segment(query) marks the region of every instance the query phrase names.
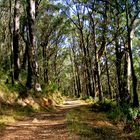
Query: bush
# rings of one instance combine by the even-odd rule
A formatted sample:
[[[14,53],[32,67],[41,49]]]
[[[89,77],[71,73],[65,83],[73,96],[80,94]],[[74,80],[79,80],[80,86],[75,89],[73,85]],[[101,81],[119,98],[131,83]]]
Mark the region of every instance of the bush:
[[[85,102],[90,103],[94,103],[95,102],[93,98],[94,97],[88,96],[85,100]]]
[[[109,99],[105,98],[103,102],[99,102],[100,110],[101,111],[107,112],[113,110],[115,107],[116,109],[117,104],[116,101]]]
[[[44,84],[42,87],[42,91],[44,91],[41,93],[46,94],[50,92],[53,93],[55,92],[58,92],[59,86],[55,83],[49,83],[48,85]]]
[[[125,114],[126,115],[128,120],[135,120],[140,113],[140,109],[138,108],[133,108],[130,106],[126,107],[126,108],[122,110]]]
[[[52,95],[52,100],[58,105],[63,104],[64,100],[60,92],[56,92],[52,93],[51,97]]]
[[[129,123],[127,122],[131,123],[137,119],[137,118],[140,114],[140,109],[138,108],[134,108],[129,105],[122,105],[124,106],[119,107],[121,106],[115,106],[117,107],[113,108],[107,113],[109,118],[114,119],[118,121],[123,121],[125,123]]]

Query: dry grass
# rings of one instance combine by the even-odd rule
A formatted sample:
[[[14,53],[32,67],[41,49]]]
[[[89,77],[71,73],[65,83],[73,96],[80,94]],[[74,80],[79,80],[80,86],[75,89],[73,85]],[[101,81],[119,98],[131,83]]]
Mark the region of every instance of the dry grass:
[[[68,128],[68,129],[71,133],[71,135],[75,135],[79,138],[77,139],[83,139],[100,140],[126,140],[130,138],[134,139],[136,138],[134,135],[130,134],[126,134],[123,130],[123,125],[119,123],[119,126],[117,123],[116,125],[111,121],[108,119],[106,114],[104,113],[97,112],[93,112],[89,111],[89,107],[87,106],[85,106],[78,109],[75,109],[69,112],[66,117],[67,118]]]

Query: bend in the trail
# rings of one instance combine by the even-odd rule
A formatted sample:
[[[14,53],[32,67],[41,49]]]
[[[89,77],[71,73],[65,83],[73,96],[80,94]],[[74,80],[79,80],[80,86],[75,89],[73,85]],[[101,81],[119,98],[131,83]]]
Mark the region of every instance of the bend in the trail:
[[[67,140],[69,135],[67,130],[66,127],[67,127],[66,124],[65,116],[67,112],[71,109],[79,107],[83,104],[80,103],[80,101],[74,100],[68,100],[64,102],[64,105],[60,106],[58,111],[52,112],[33,113],[32,116],[24,118],[23,120],[17,121],[17,122],[13,124],[7,125],[6,129],[0,134],[1,140]]]
[[[115,125],[108,119],[104,113],[100,112],[90,112],[87,110],[80,110],[83,109],[79,107],[86,105],[85,103],[78,100],[66,100],[62,106],[58,107],[58,111],[46,112],[34,113],[30,116],[27,117],[12,124],[7,125],[6,129],[4,131],[0,132],[0,140],[119,140],[139,140],[139,137],[138,139],[133,137],[132,135],[128,136],[124,133],[122,129]],[[79,115],[76,117],[81,119],[77,122],[76,118],[74,118],[75,116],[72,116],[74,121],[73,122],[77,123],[76,125],[81,123],[81,127],[83,132],[87,132],[86,129],[92,131],[90,132],[91,136],[87,137],[80,135],[76,133],[69,132],[68,126],[66,118],[66,114],[72,111],[76,111],[76,108],[79,108],[77,114],[74,115]]]

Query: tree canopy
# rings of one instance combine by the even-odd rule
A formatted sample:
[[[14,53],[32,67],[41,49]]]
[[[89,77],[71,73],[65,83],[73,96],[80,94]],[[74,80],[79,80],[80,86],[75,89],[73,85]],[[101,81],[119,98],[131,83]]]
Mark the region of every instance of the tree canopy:
[[[45,86],[54,88],[61,91],[63,94],[67,95],[80,97],[91,96],[95,99],[98,98],[101,102],[106,98],[115,99],[120,106],[125,102],[129,104],[131,103],[135,106],[139,106],[138,94],[140,90],[140,83],[139,79],[140,75],[140,67],[139,60],[140,44],[139,39],[140,35],[139,31],[140,27],[140,0],[134,0],[66,0],[62,1],[56,0],[13,0],[15,1],[7,0],[0,0],[0,7],[1,14],[0,19],[0,51],[1,49],[0,58],[0,79],[7,82],[6,83],[14,85],[16,81],[20,82],[29,89],[33,89],[41,91]]]

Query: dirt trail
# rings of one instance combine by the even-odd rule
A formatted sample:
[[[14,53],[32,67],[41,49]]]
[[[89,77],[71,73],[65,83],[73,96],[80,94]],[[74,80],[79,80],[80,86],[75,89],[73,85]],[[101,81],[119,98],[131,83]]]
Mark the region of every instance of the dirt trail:
[[[67,140],[68,138],[69,132],[68,134],[66,123],[65,116],[68,111],[74,108],[76,108],[82,105],[80,102],[81,101],[76,101],[69,100],[65,101],[64,105],[60,107],[58,111],[54,112],[52,112],[36,113],[32,114],[32,116],[24,118],[23,120],[17,121],[17,122],[13,124],[7,125],[6,129],[0,135],[0,140]]]
[[[0,140],[119,140],[140,140],[139,138],[135,139],[134,137],[129,137],[123,136],[124,132],[114,125],[105,115],[105,114],[98,112],[89,112],[81,111],[79,107],[85,104],[79,101],[75,100],[66,100],[63,106],[60,106],[58,111],[51,112],[35,113],[30,116],[18,121],[12,124],[6,126],[6,128],[4,131],[0,132]],[[66,119],[66,114],[72,110],[70,109],[74,110],[72,109],[80,110],[78,115],[77,117],[81,118],[79,119],[77,123],[82,123],[83,129],[82,131],[89,130],[87,129],[91,130],[91,136],[87,137],[82,136],[75,134],[71,134],[68,130]],[[76,119],[74,118],[74,119],[76,123]]]

